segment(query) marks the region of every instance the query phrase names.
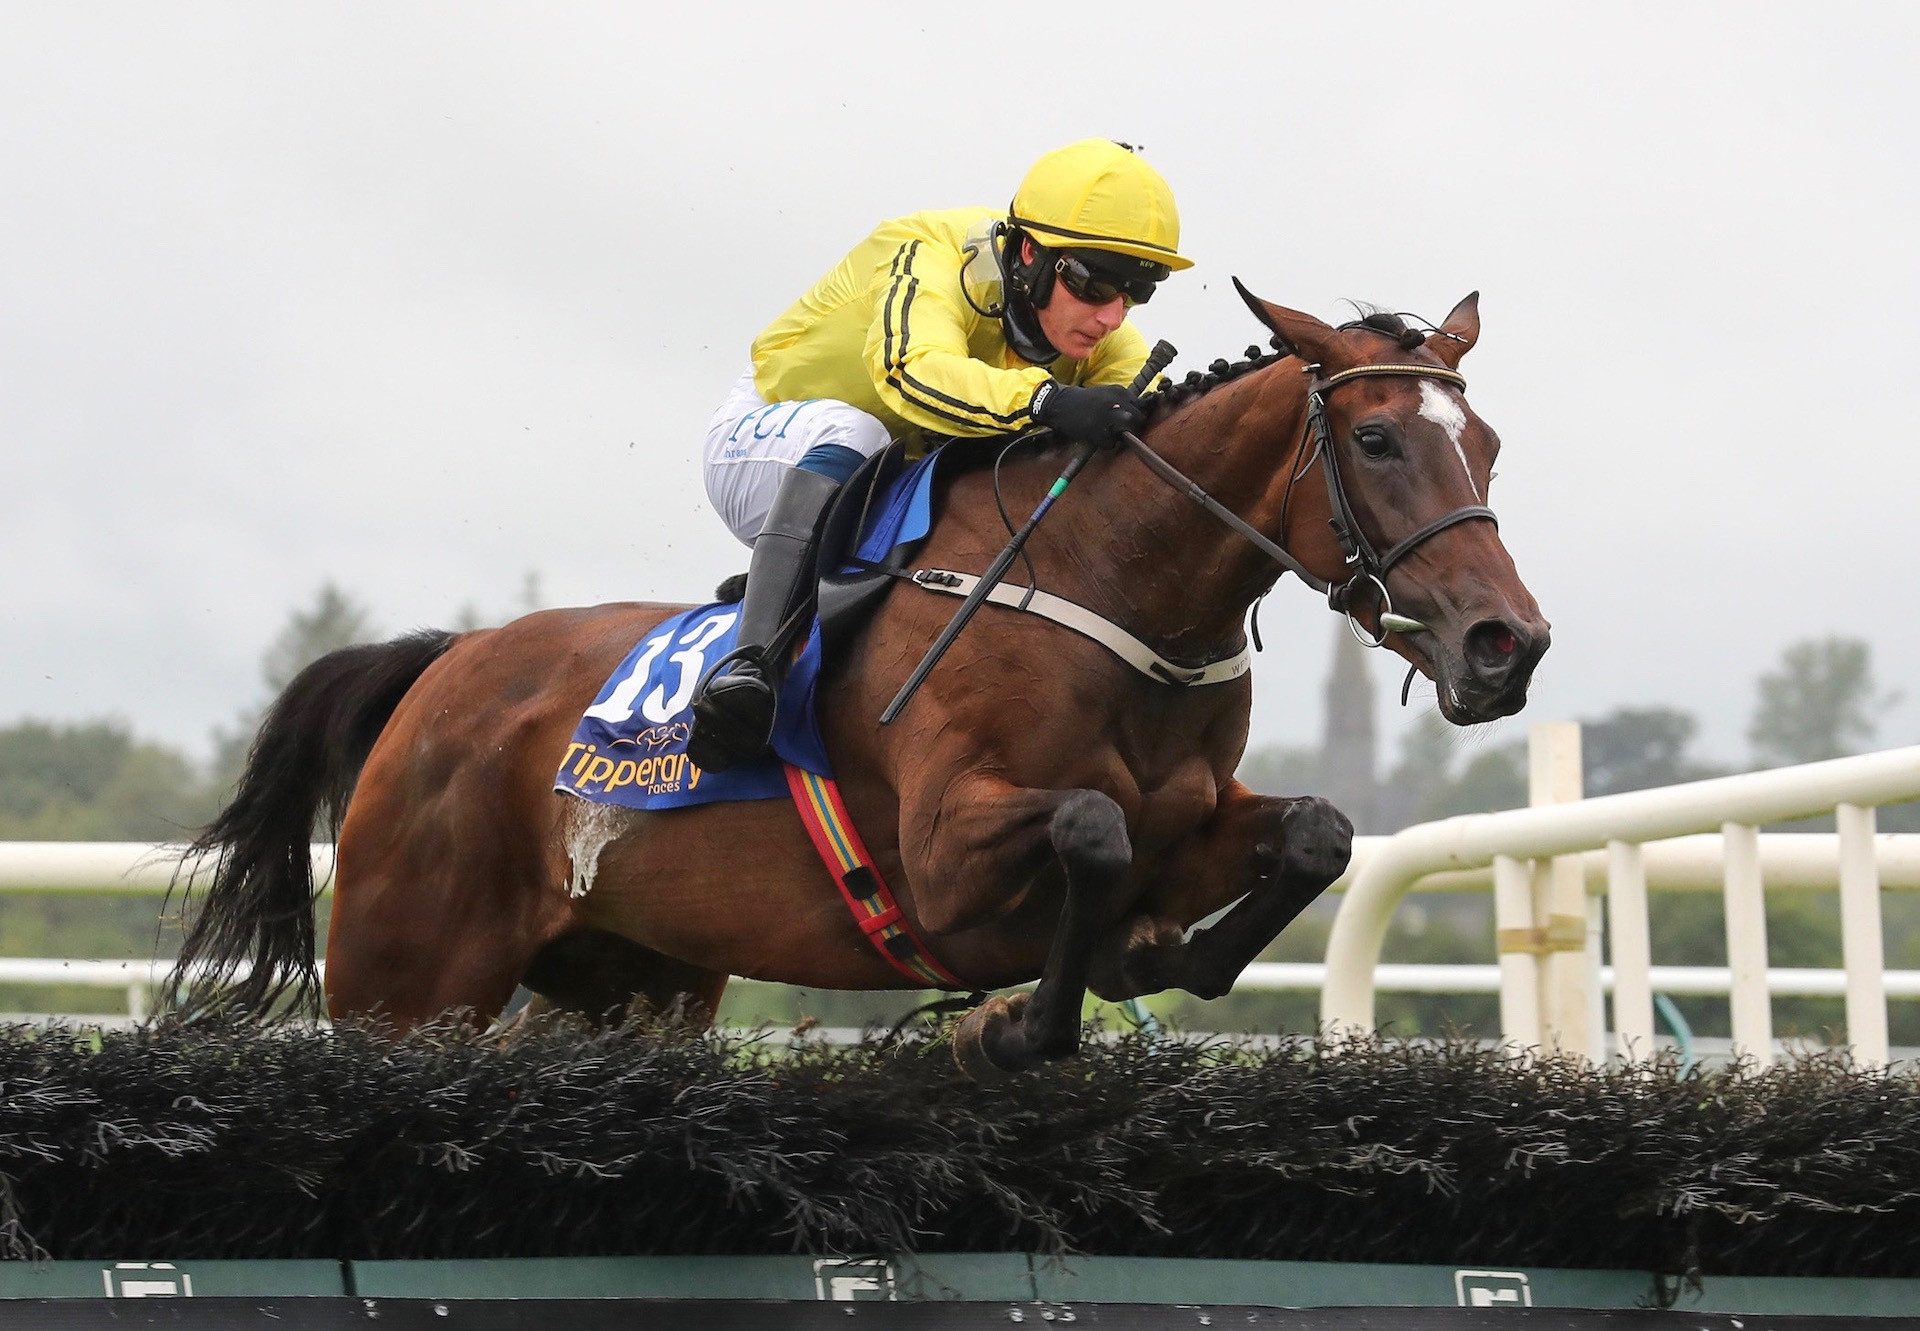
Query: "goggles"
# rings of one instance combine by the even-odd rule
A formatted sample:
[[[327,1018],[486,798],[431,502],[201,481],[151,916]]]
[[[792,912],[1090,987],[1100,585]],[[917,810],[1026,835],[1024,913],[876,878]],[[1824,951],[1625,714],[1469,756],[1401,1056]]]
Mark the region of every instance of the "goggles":
[[[1142,275],[1125,277],[1092,266],[1071,252],[1062,252],[1055,260],[1054,269],[1059,281],[1076,298],[1092,305],[1103,305],[1118,297],[1123,297],[1129,307],[1148,302],[1159,280],[1168,275],[1169,269],[1162,265],[1142,264]]]

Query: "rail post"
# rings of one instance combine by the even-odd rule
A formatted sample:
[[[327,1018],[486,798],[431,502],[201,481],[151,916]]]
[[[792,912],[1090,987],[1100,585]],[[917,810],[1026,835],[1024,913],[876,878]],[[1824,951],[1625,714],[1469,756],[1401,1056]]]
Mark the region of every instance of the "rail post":
[[[1525,941],[1542,960],[1536,971],[1539,1020],[1537,1040],[1544,1053],[1576,1054],[1590,1061],[1605,1057],[1599,1041],[1595,1039],[1599,971],[1598,920],[1590,913],[1582,866],[1577,856],[1564,855],[1534,862],[1531,878],[1531,932]],[[1532,807],[1578,803],[1583,797],[1581,737],[1578,722],[1534,724],[1529,733],[1529,802]],[[1509,1030],[1507,1037],[1526,1042],[1527,1032]],[[1503,932],[1503,948],[1519,941],[1514,934]]]
[[[1645,854],[1641,843],[1615,839],[1607,843],[1606,913],[1614,975],[1613,1013],[1617,1055],[1625,1062],[1651,1059],[1654,1039],[1654,997],[1651,986],[1651,939]]]
[[[1886,1066],[1889,1056],[1880,871],[1875,848],[1876,813],[1873,808],[1843,802],[1835,808],[1839,848],[1839,886],[1842,922],[1843,963],[1846,976],[1845,1014],[1847,1037],[1857,1062],[1866,1067]]]
[[[1730,976],[1729,991],[1731,1037],[1735,1054],[1750,1056],[1762,1068],[1773,1060],[1764,888],[1756,824],[1728,821],[1722,828],[1724,851],[1723,886],[1726,943]]]

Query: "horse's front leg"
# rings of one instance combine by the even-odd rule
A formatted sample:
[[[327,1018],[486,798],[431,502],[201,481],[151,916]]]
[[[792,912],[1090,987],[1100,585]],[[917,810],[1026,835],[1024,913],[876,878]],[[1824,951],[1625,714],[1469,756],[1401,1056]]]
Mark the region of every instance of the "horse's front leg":
[[[1107,795],[1084,789],[1053,791],[1014,787],[995,781],[991,793],[976,788],[968,799],[949,804],[932,860],[948,867],[934,885],[946,887],[943,901],[922,900],[922,918],[936,929],[961,925],[1022,892],[1035,878],[1056,870],[1064,881],[1063,900],[1039,981],[1032,993],[992,999],[963,1018],[954,1031],[955,1054],[963,1069],[979,1079],[1026,1069],[1048,1060],[1069,1056],[1078,1050],[1082,1007],[1093,949],[1118,916],[1133,853],[1121,807]]]
[[[1144,910],[1132,915],[1101,941],[1089,985],[1102,998],[1112,1002],[1178,987],[1208,1000],[1226,994],[1245,967],[1345,870],[1351,856],[1352,823],[1329,802],[1317,797],[1291,798],[1259,795],[1236,783],[1224,792],[1213,818],[1171,856],[1161,880],[1147,887]],[[1230,903],[1235,903],[1218,921],[1185,937],[1185,925]]]

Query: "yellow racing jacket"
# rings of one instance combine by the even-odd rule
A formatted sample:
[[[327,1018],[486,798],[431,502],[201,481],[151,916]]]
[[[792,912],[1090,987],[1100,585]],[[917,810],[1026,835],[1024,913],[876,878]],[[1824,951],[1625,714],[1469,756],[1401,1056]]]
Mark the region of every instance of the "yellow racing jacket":
[[[963,288],[969,240],[978,241],[998,213],[987,208],[924,211],[884,222],[755,339],[752,349],[756,388],[767,402],[831,398],[867,411],[917,448],[924,433],[978,437],[1030,427],[1029,402],[1036,388],[1050,377],[1072,384],[1129,384],[1149,354],[1144,337],[1127,322],[1101,341],[1083,362],[1062,357],[1049,367],[1028,363],[1008,346],[999,319],[980,312]],[[990,310],[995,305],[976,290],[973,299]]]

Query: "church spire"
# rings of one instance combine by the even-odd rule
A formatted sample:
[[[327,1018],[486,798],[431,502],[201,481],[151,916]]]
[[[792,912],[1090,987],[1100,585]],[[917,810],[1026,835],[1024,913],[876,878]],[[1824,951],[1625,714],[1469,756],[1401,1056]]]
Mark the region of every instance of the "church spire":
[[[1368,662],[1368,654],[1341,620],[1335,628],[1334,652],[1326,684],[1321,756],[1322,794],[1350,817],[1357,831],[1375,831],[1378,811],[1376,709],[1376,693]]]

